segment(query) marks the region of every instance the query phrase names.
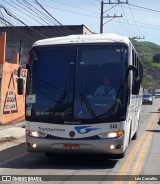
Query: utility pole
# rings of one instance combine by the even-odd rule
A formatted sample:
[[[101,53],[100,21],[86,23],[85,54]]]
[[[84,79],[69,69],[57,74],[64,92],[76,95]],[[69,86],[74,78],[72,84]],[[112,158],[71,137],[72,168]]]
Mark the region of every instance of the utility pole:
[[[21,66],[21,61],[22,49],[22,41],[20,39],[19,44],[19,63]]]
[[[104,7],[104,4],[118,4],[116,5],[121,4],[128,4],[128,0],[127,0],[124,2],[120,1],[122,0],[117,0],[117,2],[112,2],[112,0],[108,0],[110,1],[106,3],[103,2],[103,0],[101,2],[101,7],[100,22],[100,33],[103,33],[103,25],[106,23],[103,23],[103,19],[106,18],[110,18],[114,19],[115,18],[122,17],[122,13],[120,16],[113,15],[113,16],[106,15],[108,16],[104,16],[104,9],[103,11]]]
[[[103,6],[104,4],[102,0],[101,2],[101,10],[100,23],[100,33],[103,33],[103,13],[104,15]]]

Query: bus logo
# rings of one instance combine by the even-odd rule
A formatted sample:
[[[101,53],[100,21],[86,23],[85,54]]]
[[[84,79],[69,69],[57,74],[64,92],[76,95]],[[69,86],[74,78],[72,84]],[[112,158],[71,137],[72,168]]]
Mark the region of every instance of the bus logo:
[[[95,130],[101,129],[99,128],[93,128],[89,126],[77,126],[79,127],[75,127],[75,130],[80,134],[85,134]]]
[[[74,131],[70,131],[69,134],[70,137],[74,137],[75,136],[75,132]]]

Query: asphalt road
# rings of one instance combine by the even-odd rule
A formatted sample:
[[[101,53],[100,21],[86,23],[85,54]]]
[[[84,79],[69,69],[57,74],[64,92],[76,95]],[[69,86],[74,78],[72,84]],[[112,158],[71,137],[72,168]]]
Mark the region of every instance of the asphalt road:
[[[49,180],[53,180],[55,179],[59,181],[43,181],[39,183],[58,183],[62,184],[77,183],[96,183],[100,184],[103,183],[115,184],[128,183],[152,183],[156,184],[160,183],[160,125],[158,124],[160,115],[160,112],[157,112],[158,107],[160,107],[160,99],[155,99],[153,105],[143,105],[142,108],[141,119],[138,134],[137,140],[131,142],[128,148],[124,159],[115,159],[109,158],[105,156],[99,155],[58,155],[51,159],[47,159],[44,154],[38,153],[30,153],[26,152],[25,144],[23,140],[11,147],[6,148],[0,151],[0,174],[4,176],[5,175],[9,176],[11,175],[18,176],[10,179],[17,181],[13,183],[21,183],[20,180],[37,180],[38,182],[42,179]],[[2,178],[8,180],[1,183],[12,183],[9,181],[10,177],[8,179],[6,176]],[[30,176],[37,176],[37,178],[33,178]],[[61,174],[60,178],[57,177]],[[125,175],[129,175],[126,178]],[[35,183],[34,181],[29,183]],[[156,181],[157,178],[159,181]],[[112,180],[114,181],[107,181]],[[122,181],[127,180],[129,181]]]

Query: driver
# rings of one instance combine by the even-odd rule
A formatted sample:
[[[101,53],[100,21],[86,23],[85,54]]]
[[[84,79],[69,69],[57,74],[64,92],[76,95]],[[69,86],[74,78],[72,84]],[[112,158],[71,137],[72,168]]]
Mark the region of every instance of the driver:
[[[110,82],[110,78],[109,77],[105,77],[103,80],[103,85],[102,85],[98,87],[97,88],[94,94],[94,96],[99,96],[108,95],[112,97],[115,97],[116,95],[116,90],[111,86]]]

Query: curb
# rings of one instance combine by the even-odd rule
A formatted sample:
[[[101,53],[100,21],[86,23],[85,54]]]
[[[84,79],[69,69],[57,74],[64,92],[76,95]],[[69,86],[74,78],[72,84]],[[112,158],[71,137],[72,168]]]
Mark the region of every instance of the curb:
[[[0,144],[1,144],[9,142],[13,142],[24,137],[25,137],[25,122],[21,122],[16,124],[6,125],[0,126]]]
[[[18,139],[14,138],[16,137],[11,136],[9,137],[5,137],[0,139],[0,144],[2,143],[11,142],[12,142]]]

